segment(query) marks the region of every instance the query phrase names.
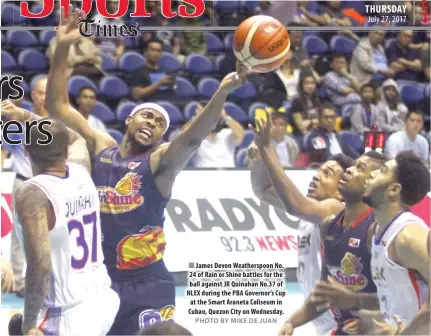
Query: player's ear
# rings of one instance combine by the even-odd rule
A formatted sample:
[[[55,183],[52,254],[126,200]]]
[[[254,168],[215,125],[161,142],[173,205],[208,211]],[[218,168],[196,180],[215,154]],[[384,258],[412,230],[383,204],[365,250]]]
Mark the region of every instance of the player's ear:
[[[129,125],[132,119],[133,118],[129,116],[129,118],[128,116],[125,122],[126,127],[128,125]]]
[[[397,183],[392,183],[391,185],[390,183],[388,190],[389,196],[394,197],[395,197],[401,194],[402,188],[401,184]]]

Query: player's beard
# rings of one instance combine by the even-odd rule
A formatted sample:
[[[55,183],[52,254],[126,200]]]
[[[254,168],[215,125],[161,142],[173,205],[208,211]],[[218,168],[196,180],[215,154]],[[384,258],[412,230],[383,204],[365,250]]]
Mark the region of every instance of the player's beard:
[[[378,207],[381,204],[385,202],[385,193],[388,187],[388,185],[382,185],[384,186],[379,186],[373,189],[370,194],[362,196],[362,202],[374,209]]]

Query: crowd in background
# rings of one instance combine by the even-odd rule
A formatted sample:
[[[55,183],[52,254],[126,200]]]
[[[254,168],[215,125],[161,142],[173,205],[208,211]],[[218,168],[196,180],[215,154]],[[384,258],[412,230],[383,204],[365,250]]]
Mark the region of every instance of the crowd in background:
[[[393,157],[401,150],[414,149],[428,164],[429,160],[430,70],[430,31],[394,31],[374,30],[368,33],[355,31],[355,27],[371,25],[366,21],[365,4],[375,3],[371,1],[299,1],[295,2],[243,1],[208,2],[204,16],[198,19],[166,19],[161,14],[159,1],[146,2],[150,18],[129,18],[107,19],[93,12],[89,15],[99,23],[118,26],[136,24],[143,26],[237,26],[247,17],[256,14],[271,14],[287,25],[295,27],[306,26],[316,27],[316,31],[290,30],[291,50],[285,63],[275,72],[264,74],[250,74],[248,83],[230,96],[219,124],[206,140],[190,163],[190,167],[223,168],[244,167],[248,164],[247,147],[253,142],[253,133],[247,130],[247,124],[264,115],[265,108],[273,112],[273,144],[284,167],[305,167],[342,152],[356,159],[364,150],[364,134],[371,131],[383,131],[386,135],[385,152]],[[181,31],[141,31],[135,38],[81,38],[71,49],[69,56],[70,95],[77,108],[88,120],[93,127],[108,132],[121,141],[126,116],[138,102],[149,101],[162,102],[171,116],[172,126],[166,136],[167,142],[200,112],[215,91],[221,78],[235,69],[235,58],[232,51],[233,32]],[[27,96],[16,104],[42,116],[47,115],[43,105],[49,64],[56,46],[55,31],[17,31],[2,34],[2,73],[24,75]],[[57,3],[56,12],[42,20],[27,20],[10,15],[16,5],[12,2],[2,2],[2,25],[55,26],[59,15]],[[418,1],[414,18],[412,1],[403,1],[409,11],[406,20],[395,25],[424,25],[422,10]],[[339,25],[349,30],[339,31],[319,31],[319,27]],[[108,1],[108,11],[115,12],[117,8],[115,1]],[[32,11],[36,13],[41,5],[36,3]],[[3,86],[3,96],[7,93]]]

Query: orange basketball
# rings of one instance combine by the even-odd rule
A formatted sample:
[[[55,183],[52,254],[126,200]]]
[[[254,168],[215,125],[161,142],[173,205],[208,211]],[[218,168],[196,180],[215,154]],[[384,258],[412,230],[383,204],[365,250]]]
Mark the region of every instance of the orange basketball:
[[[290,40],[288,32],[279,21],[269,16],[258,15],[249,18],[242,22],[238,27],[233,38],[233,50],[236,57],[241,63],[251,70],[262,73],[270,72],[276,70],[287,58],[290,47]]]

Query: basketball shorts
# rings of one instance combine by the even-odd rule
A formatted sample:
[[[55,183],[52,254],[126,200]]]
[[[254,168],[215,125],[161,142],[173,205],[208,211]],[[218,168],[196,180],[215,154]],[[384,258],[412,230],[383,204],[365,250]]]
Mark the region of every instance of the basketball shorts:
[[[108,335],[133,335],[154,323],[169,320],[173,320],[175,308],[175,284],[171,281],[161,281],[145,283],[135,280],[131,281],[112,282],[112,287],[118,294],[120,298],[120,307],[114,323]]]
[[[106,335],[110,329],[113,323],[119,308],[120,302],[119,298],[116,292],[109,288],[94,295],[81,303],[66,309],[54,308],[44,309],[39,313],[38,320],[38,326],[45,335],[65,335],[84,336],[91,335],[98,336]]]

